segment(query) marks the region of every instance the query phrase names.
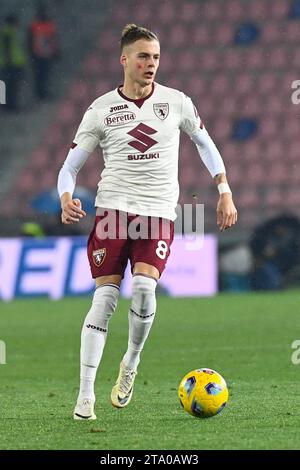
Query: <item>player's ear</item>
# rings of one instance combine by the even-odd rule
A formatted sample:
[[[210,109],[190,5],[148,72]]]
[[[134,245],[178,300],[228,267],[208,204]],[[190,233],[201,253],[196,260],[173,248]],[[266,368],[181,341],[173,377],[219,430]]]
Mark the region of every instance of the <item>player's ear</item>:
[[[120,58],[120,64],[123,66],[127,65],[126,64],[127,59],[125,54],[122,54]]]

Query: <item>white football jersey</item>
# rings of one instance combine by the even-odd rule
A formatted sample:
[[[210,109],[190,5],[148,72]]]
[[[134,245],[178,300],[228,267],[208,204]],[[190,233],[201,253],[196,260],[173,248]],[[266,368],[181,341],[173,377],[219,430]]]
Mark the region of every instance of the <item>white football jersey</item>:
[[[88,152],[92,152],[98,144],[102,149],[105,166],[99,182],[95,206],[116,209],[135,214],[160,217],[172,220],[176,218],[175,209],[177,205],[179,193],[178,176],[178,158],[180,129],[186,132],[191,138],[203,128],[200,118],[191,100],[181,92],[155,83],[152,88],[152,92],[144,99],[133,100],[126,98],[118,88],[96,99],[88,109],[85,114],[74,139],[75,144]]]

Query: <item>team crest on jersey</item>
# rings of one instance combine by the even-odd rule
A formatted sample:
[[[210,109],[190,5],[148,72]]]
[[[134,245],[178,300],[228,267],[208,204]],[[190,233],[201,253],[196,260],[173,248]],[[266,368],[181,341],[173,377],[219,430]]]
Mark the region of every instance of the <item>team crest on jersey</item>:
[[[102,249],[94,250],[92,254],[93,254],[93,259],[94,263],[97,267],[101,266],[104,261],[106,254],[106,248],[100,248]]]
[[[157,104],[153,104],[153,109],[155,114],[159,119],[164,120],[166,119],[169,113],[169,104],[167,103],[155,103]]]

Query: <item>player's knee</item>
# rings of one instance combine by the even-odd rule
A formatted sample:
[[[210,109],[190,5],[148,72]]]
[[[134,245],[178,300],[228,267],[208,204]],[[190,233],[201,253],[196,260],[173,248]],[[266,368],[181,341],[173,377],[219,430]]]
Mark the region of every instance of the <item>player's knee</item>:
[[[92,305],[88,314],[87,320],[89,320],[98,325],[103,324],[107,325],[112,315],[116,309],[119,295],[119,290],[118,286],[103,286],[98,287],[95,291],[93,299]]]
[[[135,293],[140,293],[146,295],[151,295],[155,294],[156,287],[157,285],[157,281],[153,278],[146,276],[142,274],[137,274],[133,276],[132,285],[132,292]]]
[[[133,277],[132,288],[132,309],[139,315],[146,317],[151,313],[154,313],[156,309],[156,302],[155,291],[157,283],[155,279],[151,278],[141,275],[136,275]]]
[[[107,312],[113,313],[116,309],[119,296],[119,287],[116,285],[112,285],[108,286],[104,285],[96,288],[93,299],[93,305],[98,309],[100,308]]]

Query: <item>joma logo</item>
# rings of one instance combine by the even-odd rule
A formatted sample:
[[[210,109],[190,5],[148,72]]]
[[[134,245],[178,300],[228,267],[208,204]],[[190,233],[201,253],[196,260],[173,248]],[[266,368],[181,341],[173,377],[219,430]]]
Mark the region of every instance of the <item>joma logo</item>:
[[[122,105],[114,106],[111,107],[109,112],[111,113],[115,111],[123,110],[124,109],[128,109],[128,105],[126,104]]]

